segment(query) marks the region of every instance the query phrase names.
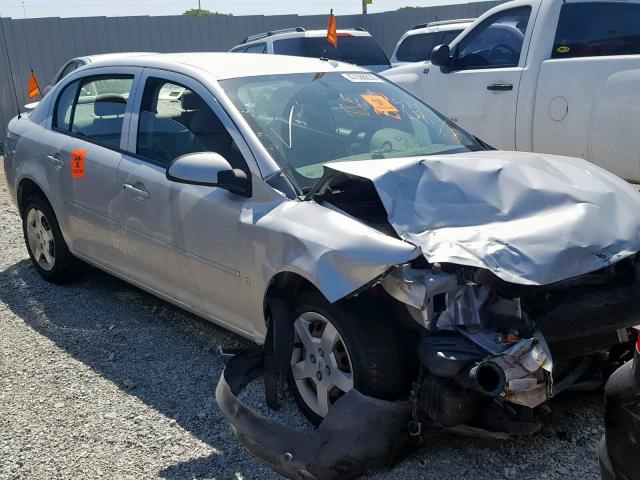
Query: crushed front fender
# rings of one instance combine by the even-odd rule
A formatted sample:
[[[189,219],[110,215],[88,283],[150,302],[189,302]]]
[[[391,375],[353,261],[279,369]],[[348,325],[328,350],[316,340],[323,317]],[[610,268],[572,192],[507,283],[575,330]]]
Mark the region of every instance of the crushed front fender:
[[[216,400],[223,414],[230,424],[233,434],[255,457],[286,478],[305,480],[326,480],[355,478],[371,469],[393,465],[409,448],[411,444],[407,426],[410,420],[410,407],[407,401],[390,402],[365,396],[354,390],[347,393],[334,404],[328,415],[315,430],[298,430],[267,419],[240,401],[238,396],[247,385],[263,373],[264,353],[260,350],[252,350],[232,358],[223,372],[216,389]]]

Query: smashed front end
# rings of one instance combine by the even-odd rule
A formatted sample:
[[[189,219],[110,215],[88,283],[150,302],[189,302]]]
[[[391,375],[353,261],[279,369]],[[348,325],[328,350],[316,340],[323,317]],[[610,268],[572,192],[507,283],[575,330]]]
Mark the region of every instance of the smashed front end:
[[[617,177],[577,159],[511,152],[477,152],[467,154],[326,164],[324,176],[307,196],[307,202],[338,214],[346,223],[355,220],[368,227],[362,238],[381,233],[418,251],[404,253],[407,259],[379,264],[379,273],[348,292],[326,297],[332,302],[348,302],[355,297],[379,306],[405,333],[407,351],[414,352],[415,375],[409,398],[388,403],[349,392],[338,399],[316,431],[300,436],[247,411],[236,395],[247,381],[223,377],[217,391],[219,404],[238,438],[258,457],[289,478],[323,479],[352,478],[368,469],[396,460],[388,445],[406,446],[408,438],[420,439],[426,428],[437,427],[464,434],[496,438],[535,433],[541,426],[540,417],[548,411],[547,401],[567,388],[588,389],[600,386],[615,367],[633,353],[634,326],[640,325],[640,224],[638,192]],[[286,307],[274,308],[263,355],[255,363],[277,377],[288,371],[293,332]],[[324,278],[330,284],[348,276],[349,261],[335,265]],[[338,450],[328,450],[327,438],[340,431],[349,431],[348,442],[337,442]],[[267,398],[272,384],[265,374]]]
[[[418,356],[422,370],[413,392],[419,415],[413,428],[418,432],[419,424],[425,422],[464,433],[499,437],[534,433],[540,427],[539,418],[547,409],[542,405],[554,395],[588,379],[592,387],[605,378],[608,371],[630,351],[627,328],[640,323],[640,313],[637,303],[640,293],[640,266],[634,257],[594,273],[549,286],[524,286],[507,283],[485,270],[449,265],[404,265],[397,267],[381,281],[384,291],[403,305],[409,315],[419,326]]]
[[[554,395],[579,383],[582,388],[596,387],[631,350],[628,328],[640,324],[640,261],[640,221],[630,213],[640,205],[637,192],[622,180],[587,164],[569,158],[510,152],[479,152],[466,154],[388,161],[339,163],[325,166],[325,176],[311,196],[317,202],[419,247],[422,255],[405,264],[394,266],[379,283],[405,324],[413,324],[418,341],[416,355],[421,370],[412,392],[414,434],[424,422],[465,433],[498,437],[533,433],[541,426],[537,418],[549,408],[543,404]]]

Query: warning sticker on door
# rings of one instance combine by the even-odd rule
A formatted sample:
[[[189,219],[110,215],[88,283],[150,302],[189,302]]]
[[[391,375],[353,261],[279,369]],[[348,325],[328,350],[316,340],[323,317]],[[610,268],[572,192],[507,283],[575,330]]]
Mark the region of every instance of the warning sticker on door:
[[[381,115],[388,116],[400,121],[401,117],[399,110],[382,94],[373,93],[373,94],[362,95],[363,99],[372,106],[377,115]]]
[[[84,178],[85,174],[85,159],[87,154],[87,150],[75,150],[71,152],[71,161],[72,177],[78,179]]]

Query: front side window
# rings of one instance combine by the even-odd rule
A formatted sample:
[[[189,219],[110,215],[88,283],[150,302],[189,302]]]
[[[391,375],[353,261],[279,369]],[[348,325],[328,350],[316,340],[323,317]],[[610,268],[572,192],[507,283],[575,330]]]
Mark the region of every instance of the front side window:
[[[273,41],[274,54],[301,56],[315,58],[322,57],[345,62],[361,66],[389,65],[389,61],[384,52],[374,39],[369,36],[352,35],[341,31],[338,35],[338,44],[337,48],[327,41],[326,37],[297,37]]]
[[[640,54],[640,4],[634,3],[602,2],[588,2],[584,3],[572,3],[562,5],[551,58],[566,58],[596,56],[629,55]]]
[[[497,13],[482,22],[459,43],[457,48],[455,64],[455,69],[505,68],[518,66],[531,10],[530,6],[511,9]]]
[[[220,81],[222,87],[254,131],[258,138],[284,172],[303,194],[319,180],[323,173],[323,164],[341,161],[354,161],[475,151],[484,149],[474,138],[395,85],[371,73],[322,73],[288,74],[239,78]]]
[[[160,78],[149,78],[146,83],[142,100],[138,126],[136,153],[160,165],[167,166],[176,158],[185,154],[210,151],[220,154],[235,168],[246,169],[246,165],[242,156],[232,138],[219,118],[201,97],[186,87]]]

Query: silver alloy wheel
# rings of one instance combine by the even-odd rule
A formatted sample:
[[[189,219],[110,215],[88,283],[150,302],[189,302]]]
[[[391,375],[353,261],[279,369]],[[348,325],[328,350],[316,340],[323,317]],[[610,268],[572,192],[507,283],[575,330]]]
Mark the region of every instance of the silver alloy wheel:
[[[41,210],[34,207],[28,211],[26,223],[27,231],[27,236],[31,252],[39,266],[44,270],[49,271],[53,269],[55,265],[55,252],[53,234],[50,224]]]
[[[334,325],[324,316],[318,312],[303,312],[294,322],[295,336],[294,347],[291,360],[292,372],[296,386],[302,398],[308,407],[321,418],[326,416],[332,403],[345,393],[354,388],[352,363],[344,341]]]

